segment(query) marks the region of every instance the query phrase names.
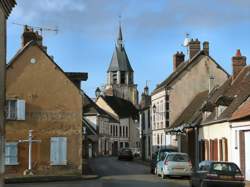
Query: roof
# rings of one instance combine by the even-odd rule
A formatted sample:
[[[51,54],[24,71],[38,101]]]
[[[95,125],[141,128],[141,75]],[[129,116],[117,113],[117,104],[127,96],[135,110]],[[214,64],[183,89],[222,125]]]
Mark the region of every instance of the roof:
[[[183,73],[184,73],[187,68],[188,70],[188,68],[196,63],[198,63],[202,58],[206,56],[210,58],[217,66],[217,67],[223,71],[229,76],[229,74],[215,61],[212,57],[208,55],[202,50],[194,56],[190,61],[183,62],[178,66],[177,66],[176,70],[169,75],[165,80],[158,85],[152,93],[152,94],[156,93],[160,91],[166,87],[167,87]]]
[[[110,65],[107,72],[120,71],[133,72],[133,70],[131,66],[127,55],[124,47],[123,46],[119,47],[115,46],[115,50],[112,57]]]
[[[170,128],[175,128],[180,126],[184,124],[189,124],[189,125],[193,123],[197,118],[200,114],[200,109],[201,107],[203,102],[207,99],[208,95],[208,91],[204,91],[196,95],[194,98],[177,119]]]
[[[105,116],[111,120],[113,122],[118,122],[116,123],[120,122],[118,121],[105,111],[96,104],[86,93],[83,93],[84,97],[83,109],[84,115],[85,116],[91,115],[95,115],[99,114],[100,115]]]
[[[65,73],[71,80],[86,81],[88,78],[88,73],[82,72],[65,72]]]
[[[86,128],[86,131],[88,139],[92,141],[93,142],[97,142],[98,140],[98,136],[97,132],[93,126],[92,126],[90,121],[84,118],[83,119],[83,124]]]
[[[113,110],[119,117],[120,118],[125,118],[132,117],[134,119],[138,119],[139,117],[139,112],[135,106],[129,101],[125,100],[115,96],[101,96],[106,102]]]
[[[115,50],[114,50],[110,65],[107,72],[120,71],[133,72],[133,70],[131,66],[127,55],[123,44],[123,40],[121,26],[119,26],[119,29],[117,41],[117,45],[115,46]]]
[[[140,106],[140,110],[144,110],[150,108],[151,104],[151,96],[149,95],[144,94],[146,93],[142,93],[141,97]]]
[[[239,109],[235,111],[232,116],[230,120],[232,121],[234,120],[238,120],[250,117],[250,100],[248,99],[242,106],[238,108]]]
[[[8,17],[11,12],[13,7],[16,5],[16,1],[14,0],[0,0],[0,6],[3,10],[5,14],[6,18]]]
[[[64,74],[68,80],[70,80],[77,89],[79,90],[81,89],[77,87],[68,76],[61,68],[53,59],[52,57],[48,55],[46,51],[44,50],[42,46],[37,43],[38,42],[31,40],[33,41],[31,41],[27,43],[19,50],[18,51],[14,56],[9,62],[7,65],[6,69],[10,68],[19,56],[23,54],[26,50],[33,46],[37,46],[50,60],[56,67],[56,68]]]
[[[206,103],[210,105],[212,110],[209,111],[213,112],[208,116],[208,118],[203,121],[203,124],[212,123],[214,123],[218,121],[226,121],[230,120],[233,115],[234,112],[249,98],[250,94],[250,66],[245,66],[241,71],[235,78],[231,77],[221,86],[217,88],[210,93]],[[222,112],[220,116],[217,116],[215,108],[220,105],[224,106],[226,107],[224,111]],[[223,103],[222,101],[218,102],[219,99],[224,99]]]

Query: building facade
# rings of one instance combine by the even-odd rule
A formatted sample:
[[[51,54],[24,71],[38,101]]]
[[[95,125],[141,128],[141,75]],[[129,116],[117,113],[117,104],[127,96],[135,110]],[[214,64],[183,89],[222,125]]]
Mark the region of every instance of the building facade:
[[[6,80],[6,96],[7,100],[6,113],[6,150],[5,154],[6,174],[22,175],[28,172],[39,175],[51,175],[82,174],[83,144],[82,130],[83,128],[83,95],[77,83],[87,79],[87,73],[65,73],[47,53],[42,43],[42,38],[38,33],[33,31],[31,28],[25,27],[23,35],[22,47],[9,63],[7,67]],[[31,157],[32,171],[28,170],[29,158],[28,153],[30,149],[28,143],[23,141],[28,139],[30,130],[32,130],[32,138],[40,141],[32,143]]]
[[[150,160],[152,155],[152,137],[151,118],[151,98],[149,94],[149,90],[147,86],[144,89],[144,91],[141,96],[140,107],[140,129],[141,147],[141,156],[143,160]]]
[[[134,104],[136,107],[138,104],[138,95],[137,86],[134,82],[134,72],[128,58],[124,45],[121,26],[119,26],[119,31],[117,40],[115,48],[107,73],[107,83],[104,90],[105,95],[114,96],[127,100]]]
[[[4,157],[5,137],[5,117],[4,115],[5,111],[4,112],[5,106],[5,88],[6,60],[6,21],[13,8],[16,4],[15,0],[0,0],[0,26],[1,24],[0,31],[0,83],[1,87],[0,88],[0,186],[4,185],[3,184],[4,168],[4,163],[5,157]]]
[[[121,148],[129,147],[132,148],[139,148],[140,144],[139,131],[138,120],[139,116],[138,115],[138,111],[132,103],[126,100],[113,96],[99,96],[97,99],[96,104],[102,109],[112,116],[113,118],[118,119],[119,123],[113,123],[115,122],[110,123],[109,128],[110,137],[111,143],[111,149],[112,155],[117,155],[117,154]]]
[[[176,135],[172,135],[166,134],[171,126],[181,114],[184,110],[194,98],[197,94],[203,91],[210,90],[216,85],[220,85],[227,80],[228,76],[227,72],[209,55],[209,46],[208,42],[203,42],[203,50],[200,46],[200,41],[191,39],[188,46],[189,50],[189,59],[185,62],[185,55],[181,52],[182,53],[177,52],[173,57],[173,72],[168,78],[158,85],[152,93],[151,99],[152,107],[152,122],[153,142],[152,146],[154,151],[159,147],[163,147],[169,145],[179,146],[178,141],[180,141]]]

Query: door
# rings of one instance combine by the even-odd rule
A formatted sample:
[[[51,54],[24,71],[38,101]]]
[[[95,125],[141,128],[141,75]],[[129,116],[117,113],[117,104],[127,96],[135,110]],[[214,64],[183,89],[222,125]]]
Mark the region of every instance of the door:
[[[249,181],[250,179],[250,131],[246,132],[245,133],[245,179]]]

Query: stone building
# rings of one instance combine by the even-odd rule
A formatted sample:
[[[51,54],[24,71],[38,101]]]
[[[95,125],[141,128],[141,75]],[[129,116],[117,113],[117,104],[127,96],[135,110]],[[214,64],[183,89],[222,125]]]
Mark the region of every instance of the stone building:
[[[6,113],[6,151],[5,155],[6,165],[6,174],[22,175],[28,167],[29,155],[28,157],[29,145],[26,143],[21,143],[20,140],[27,140],[29,130],[33,131],[33,138],[42,142],[32,143],[32,170],[33,174],[48,175],[81,174],[83,169],[82,165],[83,141],[82,133],[83,105],[83,96],[80,87],[80,82],[87,79],[87,73],[65,73],[48,54],[43,44],[42,38],[39,34],[28,27],[25,27],[22,39],[22,47],[12,59],[7,66],[6,81],[6,96],[7,100]]]
[[[1,187],[3,182],[4,166],[4,148],[5,142],[4,144],[5,138],[5,123],[4,116],[5,110],[4,112],[5,104],[5,86],[6,56],[6,42],[7,44],[6,37],[6,21],[13,8],[16,4],[15,0],[0,0],[0,185]]]
[[[151,112],[151,97],[149,94],[149,89],[147,86],[144,88],[144,92],[141,95],[140,107],[139,111],[140,115],[140,129],[141,147],[141,155],[143,160],[149,160],[151,159],[152,151],[152,139]]]
[[[120,97],[121,98],[127,100],[131,102],[136,106],[138,105],[138,95],[137,86],[134,82],[134,72],[130,64],[124,45],[121,26],[119,26],[119,31],[117,40],[115,48],[107,73],[107,83],[104,91],[105,95]]]
[[[170,144],[178,147],[178,140],[176,136],[167,134],[168,130],[173,124],[198,93],[208,90],[212,90],[213,86],[220,85],[226,81],[228,77],[227,73],[209,54],[209,46],[208,42],[203,42],[203,50],[200,46],[200,41],[191,39],[188,46],[189,56],[188,60],[185,61],[185,55],[181,52],[182,53],[177,52],[173,57],[173,71],[164,81],[157,85],[151,96],[152,109],[152,120],[153,142],[152,146],[154,151],[159,147],[163,147]]]
[[[97,99],[96,104],[114,118],[118,120],[119,122],[120,123],[110,122],[109,127],[110,138],[111,144],[111,149],[112,155],[117,155],[118,151],[122,148],[128,147],[133,148],[139,148],[140,144],[139,133],[138,120],[139,116],[138,115],[138,111],[132,103],[126,100],[113,96],[99,96]]]

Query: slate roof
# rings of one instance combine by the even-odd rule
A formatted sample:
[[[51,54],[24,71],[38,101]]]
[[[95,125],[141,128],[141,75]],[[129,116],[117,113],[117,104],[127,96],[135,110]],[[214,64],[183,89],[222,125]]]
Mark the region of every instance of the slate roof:
[[[119,117],[120,118],[125,118],[132,117],[134,119],[138,119],[139,117],[139,112],[135,106],[129,101],[125,100],[115,96],[101,96],[106,102],[113,110]]]
[[[203,121],[203,124],[207,124],[214,123],[220,121],[229,121],[233,114],[239,107],[243,103],[249,98],[250,94],[250,66],[245,66],[235,79],[231,77],[220,87],[216,89],[210,94],[209,93],[209,97],[207,101],[213,108],[211,115],[207,116],[209,117]],[[230,98],[232,102],[228,102],[228,103],[225,110],[221,113],[221,115],[217,117],[215,107],[219,105],[215,103],[218,101],[218,98]]]
[[[0,0],[0,6],[3,10],[5,14],[6,18],[8,17],[11,12],[13,7],[16,5],[16,1],[14,0]]]
[[[114,118],[109,114],[97,105],[86,93],[82,93],[84,94],[83,109],[84,116],[92,115],[96,115],[98,114],[104,116],[105,116],[111,120],[113,122],[114,122],[118,123],[119,121]]]
[[[133,72],[133,70],[131,66],[127,55],[124,47],[123,46],[121,47],[117,47],[116,45],[115,50],[112,57],[110,65],[107,72],[120,71]]]
[[[190,125],[196,120],[200,117],[201,113],[200,109],[204,101],[207,99],[208,95],[208,91],[204,91],[196,95],[192,101],[190,103],[184,110],[182,113],[173,124],[170,128],[170,129],[178,127],[185,124]]]
[[[120,71],[133,72],[133,70],[131,66],[127,55],[123,44],[123,40],[121,26],[119,26],[119,31],[117,41],[117,45],[115,46],[115,50],[114,50],[110,65],[107,72]]]
[[[217,66],[219,68],[223,71],[229,76],[229,74],[215,61],[212,57],[208,55],[202,50],[196,54],[190,61],[183,62],[177,67],[175,71],[170,74],[165,80],[158,85],[152,93],[152,94],[156,93],[160,91],[166,87],[167,87],[187,69],[191,66],[198,62],[205,56],[209,57]]]

